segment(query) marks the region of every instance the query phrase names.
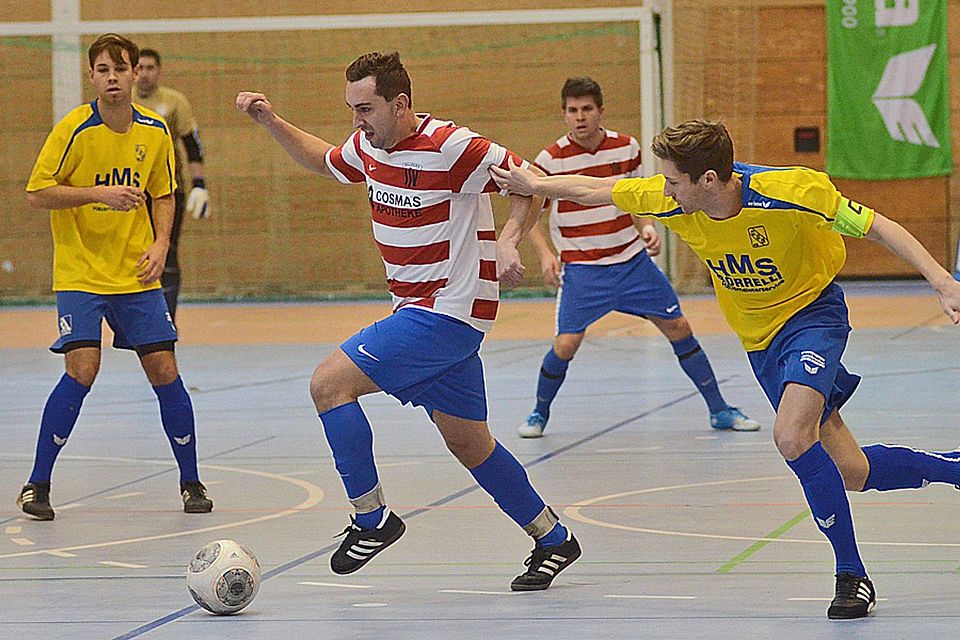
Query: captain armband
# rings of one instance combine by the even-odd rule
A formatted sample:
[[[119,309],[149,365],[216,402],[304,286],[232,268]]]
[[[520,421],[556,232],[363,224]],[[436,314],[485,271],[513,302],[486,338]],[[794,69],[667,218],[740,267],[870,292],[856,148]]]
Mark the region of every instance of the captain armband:
[[[833,230],[848,237],[861,238],[869,231],[874,219],[874,210],[851,200],[845,197],[841,196],[839,207],[835,215]]]

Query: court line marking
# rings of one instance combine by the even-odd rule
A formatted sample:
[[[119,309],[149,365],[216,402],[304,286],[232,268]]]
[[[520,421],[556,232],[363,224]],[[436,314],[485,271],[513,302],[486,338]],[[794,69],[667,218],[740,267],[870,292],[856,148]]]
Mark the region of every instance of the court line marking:
[[[597,449],[596,453],[625,453],[640,452],[661,450],[663,446],[651,446],[649,447],[616,448],[608,449]]]
[[[604,528],[650,534],[705,539],[757,542],[769,539],[765,537],[713,534],[637,527],[608,522],[589,517],[580,512],[585,508],[597,505],[606,501],[632,496],[675,490],[702,488],[706,487],[778,480],[795,479],[794,475],[781,475],[670,485],[623,492],[583,500],[567,507],[563,511],[564,516],[576,521]],[[904,542],[882,541],[858,541],[858,546],[881,546],[935,548],[959,548],[960,542]],[[829,544],[829,540],[800,539],[779,537],[769,542],[805,544]]]
[[[299,585],[325,587],[350,589],[366,589],[373,588],[369,585],[359,585],[349,584],[333,583],[309,581],[303,581],[296,583]]]
[[[239,521],[169,533],[70,546],[26,552],[0,554],[0,559],[29,556],[56,551],[65,552],[92,549],[98,549],[144,542],[177,538],[196,534],[235,528],[297,514],[309,509],[323,500],[324,492],[320,487],[307,481],[266,472],[218,465],[203,464],[200,468],[257,476],[263,478],[285,482],[298,486],[306,491],[308,497],[297,505],[274,513]],[[140,464],[169,464],[165,461],[137,460],[122,458],[87,457],[84,459],[119,461]]]
[[[5,534],[11,535],[20,533],[22,531],[22,527],[18,526],[9,526],[5,528]]]
[[[368,603],[355,603],[351,606],[359,608],[367,608],[384,607],[389,606],[388,603],[374,602]]]
[[[831,602],[833,598],[821,597],[792,597],[787,599],[788,601],[811,602]],[[877,602],[883,602],[889,600],[888,598],[876,598]]]
[[[143,568],[147,568],[147,565],[133,563],[129,563],[117,561],[112,561],[107,560],[103,561],[99,561],[99,564],[109,566],[121,568],[128,568],[132,569]]]
[[[502,596],[507,595],[512,596],[514,592],[498,591],[468,590],[449,589],[440,589],[438,593],[475,595],[491,595]]]
[[[116,500],[143,495],[144,495],[145,491],[138,491],[134,492],[130,492],[108,496],[104,500]]]
[[[613,599],[659,599],[666,600],[693,600],[698,599],[698,596],[666,595],[642,595],[620,594],[607,594],[602,597]]]
[[[16,538],[11,538],[11,542],[17,545],[22,546],[32,546],[37,544],[31,540],[27,538],[18,537]]]
[[[694,390],[682,394],[674,399],[663,403],[648,410],[604,428],[569,444],[542,455],[522,466],[527,469],[560,455],[581,445],[599,438],[618,429],[699,395],[699,391]],[[116,636],[112,640],[128,640],[145,634],[168,623],[173,622],[200,609],[199,605],[190,605],[137,627],[126,633]],[[318,558],[339,547],[339,543],[333,543],[277,567],[263,574],[264,581]],[[402,518],[409,519],[430,511],[436,507],[442,506],[481,489],[478,484],[474,485],[448,495],[421,508],[401,514]],[[718,381],[719,385],[730,378]]]
[[[718,568],[716,572],[720,574],[727,574],[737,566],[747,561],[750,557],[754,555],[774,540],[778,538],[798,524],[807,520],[810,514],[809,508],[805,508],[799,513],[776,529],[765,536],[763,540],[758,541]]]

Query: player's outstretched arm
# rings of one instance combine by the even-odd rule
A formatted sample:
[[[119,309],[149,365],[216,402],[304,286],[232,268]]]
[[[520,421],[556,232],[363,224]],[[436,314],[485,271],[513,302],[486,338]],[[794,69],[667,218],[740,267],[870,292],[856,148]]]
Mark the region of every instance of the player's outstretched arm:
[[[865,237],[878,242],[886,247],[889,251],[903,259],[917,269],[936,291],[942,308],[954,324],[960,324],[960,283],[953,278],[950,273],[937,262],[916,238],[896,222],[875,212],[874,221],[870,230]]]
[[[509,288],[520,284],[526,267],[522,264],[518,248],[521,241],[538,222],[543,206],[543,198],[538,196],[521,195],[510,193],[510,215],[499,235],[497,241],[497,255],[498,277],[502,285]],[[534,174],[544,175],[542,171],[532,166]],[[511,158],[507,161],[513,166]]]
[[[547,176],[538,176],[528,168],[524,168],[514,164],[511,159],[508,171],[495,166],[490,167],[491,176],[500,188],[521,195],[538,195],[553,199],[565,199],[588,205],[597,205],[612,204],[612,189],[617,180],[616,178],[599,178],[577,175]]]
[[[333,145],[296,127],[277,115],[264,94],[253,92],[239,92],[236,101],[236,106],[239,111],[246,114],[256,123],[266,129],[297,163],[309,170],[328,177],[334,177],[325,163],[325,154]]]

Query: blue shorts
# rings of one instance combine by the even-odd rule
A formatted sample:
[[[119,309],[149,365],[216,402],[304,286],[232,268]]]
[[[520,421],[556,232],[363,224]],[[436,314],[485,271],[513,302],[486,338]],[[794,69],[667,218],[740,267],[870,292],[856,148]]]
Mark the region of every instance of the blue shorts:
[[[644,250],[626,262],[612,265],[599,265],[572,263],[564,263],[561,278],[561,286],[557,296],[557,334],[574,334],[584,332],[588,326],[610,312],[616,311],[642,317],[679,318],[682,314],[676,294],[668,280]]]
[[[478,353],[484,333],[454,318],[419,309],[407,307],[363,329],[340,345],[341,350],[372,380],[384,391],[404,403],[423,407],[432,420],[434,410],[467,420],[486,421],[487,407],[482,363]]]
[[[78,291],[57,291],[58,327],[60,336],[49,349],[56,353],[66,353],[71,343],[87,343],[91,346],[99,346],[102,336],[102,322],[105,318],[114,333],[113,347],[123,349],[136,349],[142,346],[177,341],[177,333],[168,310],[160,288],[137,293],[104,295]]]
[[[826,398],[821,422],[825,421],[834,410],[842,407],[855,391],[861,379],[858,375],[848,372],[841,361],[850,329],[846,304],[841,287],[832,282],[815,301],[794,315],[778,333],[770,345],[764,350],[748,352],[748,357],[756,377],[774,410],[778,409],[786,383],[797,383],[814,389]]]

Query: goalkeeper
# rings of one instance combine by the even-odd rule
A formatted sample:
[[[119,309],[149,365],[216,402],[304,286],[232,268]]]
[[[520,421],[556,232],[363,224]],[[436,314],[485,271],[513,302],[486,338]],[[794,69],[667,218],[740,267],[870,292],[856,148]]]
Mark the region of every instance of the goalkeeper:
[[[152,49],[143,49],[140,54],[137,81],[137,95],[134,101],[160,114],[167,123],[175,143],[177,155],[177,184],[173,227],[171,232],[170,246],[161,280],[164,295],[172,320],[175,318],[181,279],[178,255],[178,247],[181,228],[185,210],[195,219],[209,218],[211,212],[203,169],[204,151],[190,104],[184,95],[178,91],[160,85],[161,71],[160,53]],[[192,187],[186,197],[183,189],[186,183],[183,166],[189,167]]]

